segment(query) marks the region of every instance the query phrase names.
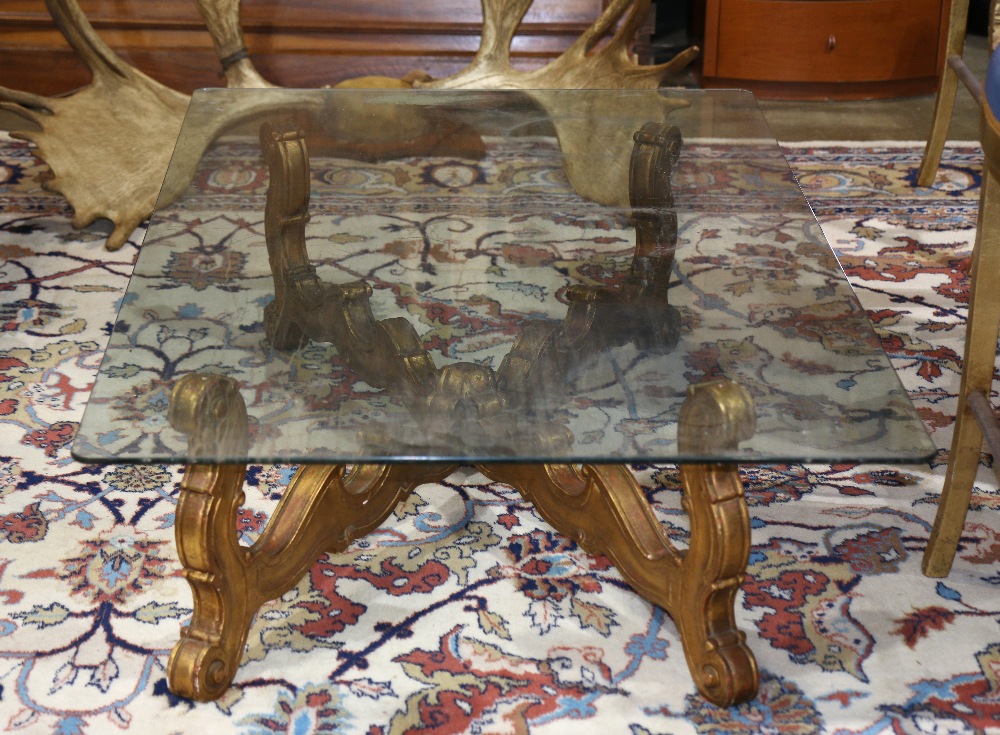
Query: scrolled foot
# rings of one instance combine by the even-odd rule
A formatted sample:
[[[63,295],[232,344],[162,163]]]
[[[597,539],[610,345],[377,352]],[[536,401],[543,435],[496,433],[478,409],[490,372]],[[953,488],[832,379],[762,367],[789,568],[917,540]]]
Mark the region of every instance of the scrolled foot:
[[[230,685],[234,677],[238,664],[220,647],[207,641],[198,640],[182,636],[174,648],[169,659],[167,675],[169,688],[176,695],[198,701],[211,701],[220,697]]]
[[[720,707],[730,707],[747,701],[754,697],[758,688],[758,673],[755,658],[741,640],[739,643],[707,652],[699,668],[692,668],[691,672],[698,690],[704,698]]]

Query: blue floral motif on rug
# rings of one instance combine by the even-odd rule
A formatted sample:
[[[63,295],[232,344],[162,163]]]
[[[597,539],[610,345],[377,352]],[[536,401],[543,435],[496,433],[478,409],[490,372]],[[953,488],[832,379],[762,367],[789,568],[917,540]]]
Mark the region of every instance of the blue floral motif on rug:
[[[745,469],[744,478],[754,526],[749,573],[737,601],[737,616],[761,667],[761,691],[752,702],[729,710],[711,706],[695,694],[672,621],[632,592],[605,558],[590,556],[549,528],[515,492],[467,469],[438,485],[420,487],[378,532],[316,563],[295,589],[261,609],[233,688],[216,703],[197,704],[172,696],[165,684],[166,657],[192,607],[173,545],[173,517],[180,474],[174,466],[80,465],[68,453],[144,233],[116,253],[105,252],[100,228],[74,231],[64,201],[39,189],[40,166],[23,143],[0,136],[0,428],[0,728],[25,733],[174,732],[293,733],[633,733],[985,733],[997,728],[1000,713],[1000,500],[986,455],[954,572],[944,581],[924,578],[919,567],[943,478],[958,382],[967,295],[965,278],[975,225],[982,153],[973,145],[949,145],[934,188],[915,187],[920,147],[837,144],[786,146],[787,159],[940,452],[931,466],[788,465]],[[245,543],[259,536],[292,473],[290,466],[252,467],[237,525]],[[672,537],[683,544],[687,530],[675,467],[637,465],[634,470]],[[215,283],[239,263],[215,262],[210,251],[196,248],[168,266],[193,289]],[[457,160],[448,166],[408,166],[427,186],[475,182],[476,170]],[[256,169],[211,181],[222,197],[264,185]],[[165,401],[166,390],[153,387],[136,401]],[[260,226],[249,211],[240,226]]]

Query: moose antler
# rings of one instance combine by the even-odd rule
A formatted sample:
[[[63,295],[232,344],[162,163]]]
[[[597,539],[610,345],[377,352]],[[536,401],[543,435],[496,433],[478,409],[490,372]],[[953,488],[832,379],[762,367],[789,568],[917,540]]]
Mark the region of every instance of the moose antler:
[[[105,245],[111,251],[121,247],[136,226],[152,213],[159,192],[161,204],[171,201],[186,188],[204,148],[182,150],[166,181],[164,177],[190,97],[167,88],[123,61],[100,39],[75,0],[45,0],[56,25],[94,75],[90,85],[67,97],[48,98],[0,87],[0,105],[41,129],[15,130],[12,134],[35,144],[38,154],[54,173],[46,187],[63,195],[74,209],[73,225],[82,228],[98,218],[110,219],[115,226]],[[689,49],[663,65],[641,66],[629,56],[628,43],[648,11],[650,0],[613,0],[599,18],[564,54],[540,69],[526,72],[515,70],[510,63],[510,43],[533,0],[482,0],[484,22],[480,49],[471,65],[459,74],[437,81],[424,81],[418,72],[402,79],[368,78],[347,81],[347,86],[420,86],[453,89],[655,88],[664,77],[690,63],[698,49]],[[231,87],[272,87],[257,71],[246,53],[240,21],[240,0],[196,0]],[[557,129],[567,160],[567,172],[580,194],[602,201],[614,200],[623,191],[617,176],[592,176],[586,166],[572,165],[572,150],[584,150],[593,132],[582,129]],[[204,124],[204,147],[221,131],[250,114],[261,112],[269,102],[248,97],[245,103]],[[605,45],[600,43],[631,7],[631,12]],[[664,100],[663,110],[677,105]]]
[[[530,71],[519,71],[513,68],[510,59],[511,44],[524,16],[534,0],[481,0],[483,12],[483,30],[479,49],[473,62],[464,70],[450,77],[414,86],[453,89],[622,89],[655,89],[663,79],[687,66],[699,54],[696,46],[686,49],[668,62],[656,66],[640,65],[631,57],[629,46],[637,29],[649,12],[650,0],[613,0],[594,23],[561,55],[543,67]],[[629,17],[615,30],[608,44],[598,46],[631,7]]]
[[[46,161],[53,175],[45,187],[63,195],[74,208],[73,227],[84,227],[100,217],[110,219],[115,226],[105,245],[111,251],[121,247],[135,228],[152,211],[189,98],[159,83],[122,61],[98,36],[74,0],[47,0],[48,8],[60,31],[93,74],[91,85],[68,97],[50,98],[0,88],[0,106],[35,124],[40,130],[12,130],[13,136],[33,142],[39,157]]]
[[[241,0],[196,0],[197,6],[211,37],[225,76],[228,88],[257,88],[274,86],[260,75],[250,59],[243,37],[241,21]]]
[[[666,63],[654,66],[638,65],[628,49],[632,38],[649,11],[649,0],[613,0],[590,28],[586,31],[561,55],[543,67],[530,71],[517,71],[510,63],[510,47],[522,19],[534,0],[482,0],[484,20],[480,46],[474,61],[464,70],[454,76],[414,86],[449,89],[466,88],[507,88],[524,90],[540,104],[554,122],[568,177],[575,191],[582,196],[607,205],[624,206],[628,204],[628,170],[633,131],[621,129],[615,125],[615,106],[621,104],[620,97],[596,95],[585,98],[537,93],[533,90],[576,89],[655,89],[663,79],[687,66],[699,54],[696,47],[688,48]],[[634,101],[649,107],[642,112],[649,121],[657,121],[684,103],[667,97],[643,96]],[[613,29],[613,35],[605,45],[598,45]],[[629,16],[619,26],[619,21],[630,8]],[[589,110],[578,109],[581,104],[591,106]],[[572,106],[574,115],[563,114],[571,111],[564,106]]]

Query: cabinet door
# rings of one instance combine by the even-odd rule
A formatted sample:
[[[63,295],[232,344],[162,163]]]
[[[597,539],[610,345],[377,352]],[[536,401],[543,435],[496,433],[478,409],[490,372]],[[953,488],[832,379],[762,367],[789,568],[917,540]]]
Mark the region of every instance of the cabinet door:
[[[873,82],[936,76],[943,0],[721,0],[718,28],[716,77],[781,82]]]
[[[693,0],[692,39],[702,47],[701,78],[704,87],[747,87],[763,98],[855,99],[924,94],[935,91],[944,61],[945,33],[951,0]]]

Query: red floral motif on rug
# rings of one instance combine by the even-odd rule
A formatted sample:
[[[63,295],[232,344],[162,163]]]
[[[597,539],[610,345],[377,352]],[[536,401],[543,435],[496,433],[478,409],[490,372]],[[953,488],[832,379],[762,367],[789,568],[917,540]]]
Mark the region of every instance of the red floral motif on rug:
[[[920,575],[920,559],[936,507],[954,410],[966,304],[965,269],[974,234],[981,156],[977,146],[950,146],[936,188],[915,187],[919,148],[842,144],[785,147],[789,162],[941,453],[931,467],[830,465],[747,468],[744,476],[753,522],[753,551],[736,612],[762,670],[760,694],[752,702],[727,710],[708,705],[695,692],[670,618],[633,594],[610,564],[556,535],[513,491],[466,470],[439,485],[422,487],[380,529],[342,554],[326,556],[284,598],[265,605],[255,623],[234,687],[218,702],[198,705],[175,697],[165,688],[165,659],[192,606],[174,551],[173,520],[180,474],[175,467],[82,465],[71,460],[68,446],[82,413],[143,233],[116,254],[102,251],[103,233],[71,230],[64,202],[39,188],[40,167],[25,144],[0,137],[0,430],[0,726],[15,733],[172,732],[307,733],[503,732],[756,733],[986,732],[1000,718],[1000,534],[996,531],[1000,497],[984,465],[953,576],[941,582]],[[252,467],[236,529],[246,543],[258,537],[290,477],[291,467]],[[670,536],[682,544],[687,533],[675,467],[634,467]],[[216,287],[243,264],[202,249],[169,263],[174,279],[195,291]],[[424,186],[481,185],[479,171],[461,162],[432,169],[412,160],[397,181]],[[479,314],[422,313],[444,345],[467,319],[497,317],[494,305],[482,304]],[[209,181],[221,197],[266,186],[260,171],[240,168]],[[423,257],[430,267],[453,256],[401,234],[393,246],[401,257]],[[145,405],[166,401],[166,384],[152,380],[145,390],[121,399],[140,421]],[[602,246],[618,247],[620,222],[561,222],[587,228]],[[706,376],[721,365],[719,354],[693,353],[685,369]],[[311,398],[319,406],[351,400],[353,387],[345,382]],[[811,330],[796,314],[762,314],[792,333]],[[766,366],[758,346],[735,338],[726,348]],[[713,181],[738,191],[741,177],[720,160]],[[248,211],[221,224],[261,231],[262,216]],[[505,258],[544,264],[548,252],[507,248]],[[329,357],[317,347],[301,361],[303,371]],[[766,287],[785,289],[787,278],[775,269]],[[806,376],[817,367],[777,354]],[[599,280],[615,270],[597,264],[585,276]],[[850,323],[833,348],[851,350]]]

